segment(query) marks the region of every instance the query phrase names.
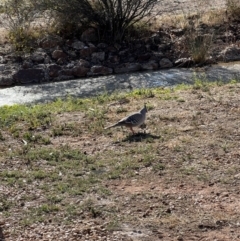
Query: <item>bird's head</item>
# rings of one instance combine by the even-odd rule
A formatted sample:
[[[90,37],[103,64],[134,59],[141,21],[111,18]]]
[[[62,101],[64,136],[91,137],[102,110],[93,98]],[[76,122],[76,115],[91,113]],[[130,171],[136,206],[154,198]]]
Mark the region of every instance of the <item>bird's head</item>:
[[[145,102],[144,104],[144,108],[139,112],[143,113],[147,113],[148,112],[147,107]]]

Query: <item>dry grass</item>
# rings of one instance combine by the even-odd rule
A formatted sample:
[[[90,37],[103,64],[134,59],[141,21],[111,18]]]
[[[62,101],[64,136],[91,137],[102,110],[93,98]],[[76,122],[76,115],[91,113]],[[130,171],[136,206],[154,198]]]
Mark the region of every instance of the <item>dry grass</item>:
[[[174,89],[162,88],[150,90],[138,90],[125,95],[102,96],[92,99],[68,99],[64,101],[59,100],[45,105],[5,107],[1,108],[0,163],[0,223],[5,223],[2,227],[5,240],[48,240],[61,238],[61,240],[115,240],[162,240],[236,240],[240,238],[239,226],[240,220],[239,191],[240,177],[239,126],[240,84],[219,85],[197,82],[193,87],[182,86]],[[148,106],[147,128],[134,136],[129,135],[129,130],[118,128],[105,131],[103,127],[116,121],[130,112],[135,111],[142,107],[145,101]]]

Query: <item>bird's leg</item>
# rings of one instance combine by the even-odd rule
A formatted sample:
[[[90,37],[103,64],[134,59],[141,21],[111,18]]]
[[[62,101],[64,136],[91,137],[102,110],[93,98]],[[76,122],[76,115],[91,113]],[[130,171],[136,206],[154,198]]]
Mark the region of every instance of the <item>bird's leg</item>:
[[[130,131],[131,130],[134,135],[135,133],[132,127],[130,127]]]

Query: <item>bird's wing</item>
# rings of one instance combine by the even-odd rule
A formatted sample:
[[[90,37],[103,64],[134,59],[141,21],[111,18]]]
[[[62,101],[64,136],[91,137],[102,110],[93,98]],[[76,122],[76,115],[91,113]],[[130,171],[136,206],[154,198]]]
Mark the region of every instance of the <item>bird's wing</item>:
[[[127,117],[126,117],[119,121],[119,123],[123,123],[132,125],[136,125],[140,122],[142,118],[142,114],[140,113],[135,113],[131,115],[130,115]]]

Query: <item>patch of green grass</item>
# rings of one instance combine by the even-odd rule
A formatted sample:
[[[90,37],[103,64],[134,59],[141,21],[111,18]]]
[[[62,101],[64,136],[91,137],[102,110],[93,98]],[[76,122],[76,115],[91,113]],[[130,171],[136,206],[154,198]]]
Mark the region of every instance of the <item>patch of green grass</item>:
[[[153,89],[136,89],[138,90],[134,90],[131,94],[131,96],[141,97],[148,98],[152,98],[156,95],[155,94]]]
[[[50,137],[45,137],[39,134],[34,134],[31,132],[25,132],[23,135],[23,139],[28,142],[33,143],[43,144],[46,145],[50,144],[51,142],[49,138]]]

